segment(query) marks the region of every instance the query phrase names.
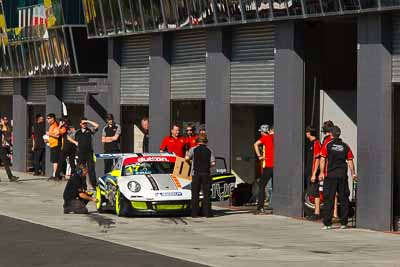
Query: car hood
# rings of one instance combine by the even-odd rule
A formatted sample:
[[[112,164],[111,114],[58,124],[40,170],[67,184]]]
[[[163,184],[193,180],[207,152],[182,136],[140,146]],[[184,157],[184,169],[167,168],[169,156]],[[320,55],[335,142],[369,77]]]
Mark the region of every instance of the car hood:
[[[148,174],[144,175],[134,175],[121,177],[118,182],[119,186],[122,187],[127,186],[130,181],[135,181],[139,183],[143,189],[149,190],[160,191],[176,190],[185,189],[189,189],[191,181],[187,179],[181,179],[169,174]]]

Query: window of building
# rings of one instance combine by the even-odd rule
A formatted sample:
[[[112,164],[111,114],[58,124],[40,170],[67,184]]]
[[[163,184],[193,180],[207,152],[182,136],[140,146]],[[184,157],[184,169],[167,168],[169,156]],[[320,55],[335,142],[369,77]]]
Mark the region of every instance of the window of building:
[[[338,0],[321,0],[322,4],[322,8],[323,12],[327,13],[336,12],[340,12],[340,6]]]
[[[379,0],[364,0],[360,1],[361,3],[361,8],[366,9],[373,8],[377,8],[378,6],[377,1]]]
[[[352,10],[356,10],[360,9],[359,0],[341,0],[341,3],[343,11]]]
[[[180,28],[187,27],[191,25],[191,20],[194,18],[189,15],[189,4],[187,3],[191,3],[191,0],[178,0],[176,1],[176,5],[178,24],[178,28]]]
[[[141,0],[141,4],[143,12],[144,26],[145,30],[153,30],[156,28],[154,24],[153,15],[152,3],[151,0]]]
[[[258,17],[261,18],[270,18],[271,14],[271,7],[270,0],[258,0],[257,3],[257,9]]]
[[[257,19],[257,9],[262,10],[264,9],[266,1],[267,2],[269,1],[267,0],[260,0],[256,2],[256,0],[242,0],[243,5],[244,7],[245,19],[248,20],[252,20]],[[268,9],[269,7],[269,2],[268,4]]]
[[[381,0],[381,5],[382,7],[395,6],[400,6],[400,0]]]
[[[300,0],[287,0],[288,11],[290,16],[296,16],[301,15],[303,14],[301,2]]]
[[[174,0],[164,0],[163,3],[164,7],[164,11],[166,23],[167,28],[177,28],[177,14],[176,4]]]
[[[240,0],[227,0],[228,8],[229,8],[230,20],[233,21],[241,21],[242,19],[242,11],[243,9]]]
[[[108,34],[115,34],[115,26],[114,24],[112,11],[109,0],[97,0],[100,1],[103,15],[107,35]]]
[[[304,3],[305,7],[304,7],[306,15],[307,14],[317,14],[321,13],[322,9],[321,10],[320,0],[304,0]]]
[[[102,12],[101,4],[101,0],[93,0],[94,2],[94,23],[96,28],[97,34],[101,36],[105,34],[103,19]]]
[[[215,8],[217,12],[216,13],[218,22],[222,23],[229,22],[229,15],[228,11],[227,0],[215,0]]]
[[[286,0],[273,0],[273,16],[276,17],[284,16],[288,16],[287,4]]]
[[[142,9],[139,0],[130,0],[132,16],[133,16],[133,26],[135,31],[144,31],[143,19],[141,13],[142,13]]]
[[[116,32],[119,33],[123,32],[123,26],[122,28],[123,21],[121,16],[121,12],[119,0],[109,0],[111,11],[112,17],[113,19]]]
[[[192,14],[193,18],[193,25],[206,24],[210,24],[214,23],[214,9],[212,0],[192,0],[193,2],[193,9],[189,11]]]

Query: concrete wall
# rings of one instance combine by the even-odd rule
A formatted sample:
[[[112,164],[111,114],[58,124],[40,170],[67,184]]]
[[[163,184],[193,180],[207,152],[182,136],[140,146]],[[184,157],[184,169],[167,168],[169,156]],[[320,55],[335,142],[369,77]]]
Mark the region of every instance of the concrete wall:
[[[324,121],[331,120],[335,123],[334,124],[340,127],[342,131],[341,137],[351,148],[355,156],[357,155],[357,94],[356,90],[351,91],[349,90],[342,91],[338,90],[334,90],[326,91],[320,90],[320,126]],[[349,186],[352,190],[352,179],[349,171]],[[357,157],[355,157],[354,163],[357,164]]]

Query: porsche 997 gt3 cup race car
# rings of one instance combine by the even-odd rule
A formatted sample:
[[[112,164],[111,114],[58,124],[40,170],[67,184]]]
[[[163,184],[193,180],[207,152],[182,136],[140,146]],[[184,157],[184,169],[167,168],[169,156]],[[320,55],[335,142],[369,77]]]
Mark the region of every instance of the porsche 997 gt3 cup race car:
[[[190,212],[191,189],[191,179],[187,177],[183,178],[173,175],[176,159],[175,155],[166,153],[154,154],[146,153],[148,154],[98,154],[96,159],[114,159],[115,163],[112,171],[100,177],[96,188],[97,208],[98,212],[114,212],[119,216],[154,214],[186,214]],[[221,201],[229,198],[235,185],[236,177],[227,171],[225,160],[222,158],[217,158],[217,167],[213,167],[212,184],[210,193],[212,201]]]

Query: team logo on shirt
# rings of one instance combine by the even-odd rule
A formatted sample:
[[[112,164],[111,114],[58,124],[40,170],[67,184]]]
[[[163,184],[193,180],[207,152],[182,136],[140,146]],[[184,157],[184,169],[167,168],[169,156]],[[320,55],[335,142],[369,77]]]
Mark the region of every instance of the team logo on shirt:
[[[344,149],[343,145],[341,145],[333,144],[331,149],[334,151],[341,152],[345,151],[344,150]]]

